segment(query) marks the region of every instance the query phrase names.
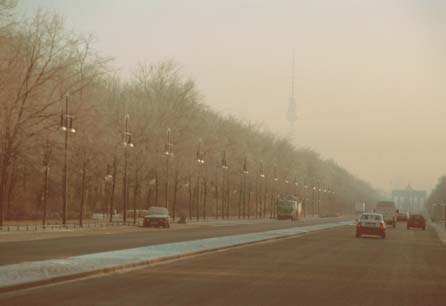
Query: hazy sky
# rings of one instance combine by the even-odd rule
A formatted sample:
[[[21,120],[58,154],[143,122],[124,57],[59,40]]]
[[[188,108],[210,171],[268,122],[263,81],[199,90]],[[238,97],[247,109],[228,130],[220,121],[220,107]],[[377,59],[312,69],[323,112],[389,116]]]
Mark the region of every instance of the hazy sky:
[[[286,134],[287,128],[285,117],[290,89],[292,48],[296,51],[296,97],[299,115],[295,141],[297,145],[314,148],[325,158],[333,158],[350,171],[378,187],[386,190],[403,187],[409,182],[416,188],[431,189],[440,175],[446,173],[446,83],[446,1],[438,0],[310,0],[270,1],[227,0],[223,1],[197,0],[138,0],[19,0],[19,8],[22,13],[30,13],[38,7],[55,11],[65,17],[68,27],[80,33],[92,33],[97,39],[97,49],[103,54],[115,58],[114,65],[120,68],[124,75],[129,75],[138,63],[173,59],[182,65],[185,74],[195,79],[207,103],[216,109],[261,124],[277,133]]]

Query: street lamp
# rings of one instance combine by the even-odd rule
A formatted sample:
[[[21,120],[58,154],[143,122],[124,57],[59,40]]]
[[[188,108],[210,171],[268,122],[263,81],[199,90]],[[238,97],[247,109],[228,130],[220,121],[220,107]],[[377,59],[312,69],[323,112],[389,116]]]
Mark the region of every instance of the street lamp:
[[[198,164],[197,179],[197,202],[196,207],[197,219],[198,221],[200,217],[199,216],[200,212],[199,208],[200,202],[200,166],[204,165],[205,163],[205,154],[201,149],[201,145],[202,141],[203,140],[199,139],[198,147],[197,149],[196,156],[196,160]]]
[[[265,173],[264,172],[263,165],[262,163],[260,169],[259,173],[259,177],[263,179],[264,177],[265,179]]]
[[[258,178],[259,178],[264,182],[265,175],[263,165],[263,163],[260,163],[259,174],[259,175],[256,179],[256,217],[261,217],[262,215],[262,211],[261,200],[259,204],[259,193]],[[261,184],[260,189],[260,190],[264,189],[262,188],[264,184]]]
[[[293,182],[296,187],[300,186],[299,185],[298,181],[297,176],[295,176],[294,181],[295,182]]]
[[[303,212],[304,210],[304,215],[306,218],[307,212],[307,204],[308,200],[307,195],[307,191],[309,187],[309,186],[305,184],[305,180],[304,183],[304,207]]]
[[[313,186],[312,189],[312,216],[314,216],[315,212],[315,196],[316,186]]]
[[[247,157],[245,155],[242,172],[243,178],[243,218],[247,217],[246,216],[246,178],[249,172],[248,171]]]
[[[322,190],[319,185],[318,190],[318,195],[317,200],[318,198],[317,207],[317,211],[319,218],[320,216],[320,210],[321,196],[321,192]]]
[[[290,190],[289,186],[289,182],[288,178],[285,178],[284,182],[285,184],[285,192],[284,192],[286,196],[289,192],[289,188]]]
[[[273,181],[271,191],[271,207],[270,216],[271,218],[275,217],[276,213],[275,215],[276,202],[275,195],[276,190],[275,190],[277,186],[277,181],[278,183],[279,179],[277,175],[277,172],[276,165],[273,170]]]
[[[165,206],[167,209],[168,205],[168,198],[169,178],[169,161],[171,156],[173,156],[173,145],[171,142],[170,135],[171,131],[169,127],[167,130],[167,140],[165,144],[164,153],[166,157],[166,171],[165,200]]]
[[[222,179],[222,190],[221,195],[222,193],[222,198],[221,211],[222,219],[224,219],[225,215],[225,207],[227,201],[228,203],[228,199],[226,199],[226,184],[225,184],[227,177],[227,171],[229,167],[227,161],[226,157],[226,153],[225,149],[222,153],[221,166],[223,172]],[[217,213],[217,217],[218,219],[218,215]],[[218,207],[217,210],[218,212]]]
[[[68,102],[68,97],[69,99],[68,93],[65,97],[65,108],[62,108],[60,118],[60,129],[64,132],[65,136],[64,147],[64,159],[63,182],[63,199],[62,220],[62,224],[65,225],[67,220],[67,214],[68,192],[68,137],[69,133],[74,134],[76,131],[73,126],[73,122],[74,116],[69,113]]]
[[[123,142],[124,148],[124,168],[123,189],[123,221],[125,225],[127,218],[127,212],[128,192],[128,181],[127,177],[128,157],[128,149],[134,147],[134,143],[132,141],[132,133],[129,132],[128,122],[130,117],[127,113],[125,117],[124,138]]]
[[[199,164],[204,164],[205,162],[204,155],[205,155],[203,151],[201,149],[201,138],[198,145],[198,147],[196,155],[196,160],[198,163]]]

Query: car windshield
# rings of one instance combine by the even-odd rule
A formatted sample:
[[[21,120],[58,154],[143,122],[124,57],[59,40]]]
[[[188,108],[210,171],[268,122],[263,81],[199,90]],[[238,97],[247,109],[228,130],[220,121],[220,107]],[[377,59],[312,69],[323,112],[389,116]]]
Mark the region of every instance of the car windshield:
[[[148,213],[150,215],[164,215],[168,214],[168,210],[166,208],[162,207],[150,207]]]
[[[361,220],[377,221],[381,221],[382,219],[383,218],[379,215],[362,215],[361,218]]]
[[[286,207],[294,207],[295,205],[295,203],[290,201],[285,201],[283,202],[279,202],[279,206]]]

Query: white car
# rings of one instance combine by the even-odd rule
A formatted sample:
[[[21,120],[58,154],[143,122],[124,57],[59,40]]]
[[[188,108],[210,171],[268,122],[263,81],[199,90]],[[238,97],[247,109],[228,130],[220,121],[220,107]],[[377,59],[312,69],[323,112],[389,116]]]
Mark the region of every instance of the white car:
[[[382,214],[372,213],[363,213],[360,217],[357,223],[356,228],[356,237],[358,238],[364,235],[370,235],[379,236],[384,239],[386,235],[386,227],[383,216]]]

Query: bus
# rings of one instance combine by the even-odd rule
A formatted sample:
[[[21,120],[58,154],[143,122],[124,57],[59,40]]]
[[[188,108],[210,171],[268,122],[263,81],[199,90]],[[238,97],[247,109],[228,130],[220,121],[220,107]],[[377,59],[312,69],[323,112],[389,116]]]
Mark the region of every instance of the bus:
[[[299,203],[294,199],[280,199],[277,204],[277,219],[282,220],[284,219],[297,220],[300,215],[301,211],[301,203]]]
[[[376,205],[375,212],[383,215],[385,223],[389,225],[392,225],[395,229],[396,225],[396,207],[394,202],[392,201],[379,201]]]

